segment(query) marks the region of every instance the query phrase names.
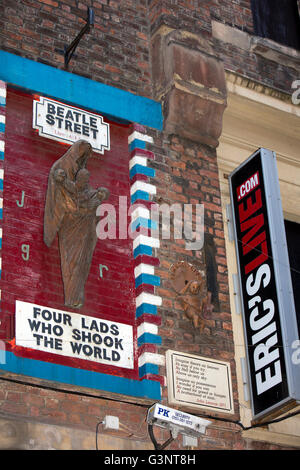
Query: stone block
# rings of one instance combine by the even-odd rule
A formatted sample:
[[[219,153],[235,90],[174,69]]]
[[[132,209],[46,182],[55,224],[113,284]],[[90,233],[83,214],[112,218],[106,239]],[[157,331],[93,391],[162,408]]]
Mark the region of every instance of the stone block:
[[[152,68],[155,97],[163,102],[164,120],[164,131],[170,134],[177,134],[186,138],[214,147],[218,146],[218,141],[222,128],[222,118],[226,105],[226,86],[224,69],[222,61],[213,53],[213,49],[210,42],[189,33],[162,27],[156,34],[152,41]]]

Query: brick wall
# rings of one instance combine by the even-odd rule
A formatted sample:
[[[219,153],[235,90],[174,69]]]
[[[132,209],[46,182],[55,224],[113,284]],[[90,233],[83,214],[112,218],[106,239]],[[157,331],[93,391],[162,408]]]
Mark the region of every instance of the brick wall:
[[[27,385],[17,384],[5,381],[0,381],[0,407],[1,417],[11,418],[13,416],[25,421],[32,421],[54,425],[67,426],[72,437],[72,429],[92,432],[96,438],[96,425],[102,421],[106,415],[118,416],[123,429],[117,433],[118,437],[125,438],[134,433],[133,441],[137,437],[144,443],[149,441],[146,424],[143,418],[146,414],[147,408],[140,407],[108,399],[103,399],[82,394],[70,393]],[[24,448],[25,445],[29,445],[29,435],[24,434],[16,444],[16,448]],[[95,449],[95,437],[86,448],[81,441],[82,448]],[[99,431],[99,447],[103,433],[103,428],[100,424]],[[0,429],[0,446],[3,438],[2,429]],[[111,431],[106,433],[110,435]]]
[[[94,450],[96,446],[96,430],[97,424],[102,422],[106,415],[119,416],[120,430],[115,432],[108,430],[104,432],[102,424],[98,425],[98,448],[111,449],[120,449],[120,439],[125,449],[146,449],[153,450],[153,445],[149,437],[146,420],[147,406],[138,406],[120,401],[115,401],[110,398],[100,398],[82,394],[70,393],[27,385],[18,384],[0,379],[0,442],[1,448],[18,449],[31,449]],[[279,450],[284,448],[278,445],[265,443],[242,438],[240,428],[233,424],[215,422],[207,430],[206,435],[199,438],[199,450]],[[154,428],[155,437],[159,443],[163,443],[170,437],[169,433],[159,428]],[[184,450],[182,443],[182,436],[180,436],[168,446],[166,450]],[[39,431],[46,429],[48,448],[43,441],[44,436],[32,432],[33,423],[39,423]]]
[[[298,78],[299,74],[295,67],[291,67],[285,64],[284,57],[281,63],[260,56],[249,50],[244,50],[240,45],[234,45],[212,37],[211,20],[216,21],[239,30],[252,37],[254,33],[251,6],[250,0],[219,0],[196,2],[198,1],[183,2],[179,0],[175,2],[168,0],[156,1],[149,1],[149,12],[151,24],[150,30],[152,35],[163,25],[175,29],[179,28],[213,41],[215,54],[224,62],[224,68],[285,92],[291,95],[291,83]]]
[[[1,310],[13,319],[15,314],[15,304],[17,300],[59,309],[64,305],[64,295],[60,264],[60,257],[57,239],[48,249],[43,240],[43,227],[45,200],[49,172],[53,163],[66,152],[69,147],[58,142],[40,137],[36,130],[32,129],[32,96],[15,90],[8,90],[7,97],[6,136],[6,152],[4,165],[5,179],[5,187],[3,193],[3,214],[4,228],[1,286],[2,290],[1,303]],[[121,321],[134,325],[135,318],[134,283],[132,251],[132,240],[118,238],[112,242],[109,238],[98,240],[93,255],[93,260],[85,288],[85,302],[79,313],[97,318],[101,311],[101,318],[113,321]],[[124,125],[110,123],[111,149],[105,156],[95,157],[90,160],[88,166],[91,176],[91,185],[96,188],[100,182],[110,190],[109,202],[115,207],[117,221],[119,217],[119,196],[127,197],[127,208],[130,204],[130,187],[127,155],[129,127]],[[24,352],[23,348],[15,347],[14,353],[49,361],[58,360],[59,364],[75,366],[76,360],[57,355],[55,359],[45,353],[30,351]],[[99,369],[99,364],[79,360],[77,367]],[[99,264],[108,265],[108,270],[100,278]],[[138,377],[136,361],[135,368],[129,374],[134,378]],[[22,255],[23,246],[27,245],[28,257]],[[16,333],[12,330],[10,337],[5,336],[0,339],[13,339]],[[24,195],[23,208],[16,202],[21,200]],[[75,311],[65,306],[65,310]],[[124,370],[118,373],[127,375]]]
[[[154,292],[162,297],[163,303],[159,311],[163,321],[158,333],[162,336],[162,344],[150,346],[152,351],[163,355],[168,348],[231,362],[235,412],[229,419],[238,420],[239,416],[233,340],[229,299],[226,258],[217,164],[215,150],[175,134],[158,133],[148,128],[147,132],[154,137],[154,144],[147,147],[156,155],[151,165],[156,169],[155,183],[157,190],[156,203],[205,204],[205,241],[204,250],[191,251],[185,250],[185,240],[162,240],[158,254],[161,266],[155,272],[161,279],[161,285]],[[145,96],[153,96],[151,77],[150,39],[162,25],[175,29],[179,28],[211,40],[211,18],[252,33],[252,18],[248,1],[173,1],[169,0],[133,1],[94,0],[88,4],[95,10],[95,26],[91,33],[83,38],[69,67],[71,72]],[[97,424],[107,414],[119,416],[122,423],[130,431],[124,434],[129,440],[149,443],[145,420],[146,413],[149,403],[138,406],[130,403],[70,393],[0,380],[0,411],[7,417],[14,415],[24,419],[54,424],[72,426],[93,432]],[[0,21],[0,47],[4,50],[63,69],[63,45],[70,44],[85,22],[87,4],[76,0],[7,0]],[[170,280],[170,267],[180,259],[190,263],[205,274],[206,288],[213,293],[213,309],[207,317],[202,338],[188,319],[184,317],[182,307],[176,300]],[[224,60],[225,67],[282,89],[287,89],[294,73],[262,58],[258,58],[222,41],[215,41],[215,53]],[[256,443],[242,438],[239,425],[213,420],[213,424],[199,443],[200,449],[239,449],[278,448],[270,444]],[[174,449],[182,448],[181,437],[168,447]],[[157,431],[157,436],[163,441],[169,437],[168,433]],[[167,389],[163,388],[163,401],[167,404]],[[166,375],[165,367],[160,367],[160,375]]]
[[[120,2],[112,0],[93,0],[88,5],[93,7],[95,14],[95,27],[81,41],[69,66],[70,71],[83,76],[146,96],[152,96],[151,71],[151,58],[149,52],[150,37],[163,25],[176,29],[182,29],[211,39],[211,20],[215,20],[253,35],[253,25],[250,0],[198,1],[143,0],[139,1],[129,0]],[[63,51],[65,46],[71,43],[85,23],[87,14],[87,2],[75,0],[62,1],[54,0],[6,0],[0,22],[0,47],[10,52],[60,68],[64,67]],[[262,80],[265,84],[289,92],[291,82],[298,78],[296,71],[279,65],[221,41],[215,41],[215,49],[227,68],[256,80]]]
[[[297,79],[299,74],[295,67],[290,67],[284,56],[280,63],[276,61],[268,59],[257,54],[250,50],[243,50],[243,48],[220,40],[215,40],[215,51],[224,62],[224,68],[230,70],[254,80],[258,81],[266,85],[285,92],[291,95],[291,85],[293,81]],[[211,18],[224,24],[249,34],[251,38],[254,34],[254,28],[250,0],[238,0],[234,1],[218,1],[211,11]]]
[[[199,33],[203,35],[210,35],[211,31],[210,20],[210,13],[211,5],[216,2],[205,1],[199,2],[196,0],[188,1],[188,2],[181,0],[174,1],[168,0],[149,0],[149,15],[151,23],[151,33],[153,34],[162,24],[175,29],[182,29],[194,33]]]
[[[174,299],[174,290],[171,285],[169,268],[179,259],[194,264],[198,270],[206,272],[207,264],[206,245],[200,250],[187,250],[185,246],[186,239],[175,239],[172,235],[170,240],[161,240],[159,255],[161,263],[160,267],[161,285],[156,291],[166,299],[163,304],[164,312],[164,318],[168,320],[164,331],[167,339],[164,345],[172,348],[179,346],[178,350],[184,350],[200,354],[213,356],[216,350],[220,351],[220,341],[224,347],[224,351],[220,353],[220,359],[231,359],[232,347],[232,338],[230,324],[230,316],[226,269],[226,258],[220,200],[220,194],[217,167],[214,152],[207,147],[180,138],[172,135],[169,143],[155,149],[156,158],[153,164],[156,170],[156,183],[158,190],[157,202],[171,205],[177,203],[193,205],[194,218],[193,222],[195,227],[195,209],[197,204],[204,204],[205,216],[205,240],[209,240],[213,248],[214,260],[212,267],[216,282],[217,288],[213,294],[214,312],[208,320],[205,332],[207,336],[202,343],[191,324],[182,318],[182,310],[179,303]],[[209,342],[215,334],[218,341],[218,345]],[[178,332],[184,330],[184,334],[181,338]],[[172,330],[167,328],[172,325]]]
[[[250,33],[253,33],[253,24],[251,8],[251,0],[237,0],[233,2],[232,0],[227,0],[223,1],[217,0],[214,4],[211,9],[211,18],[222,22],[229,25]]]
[[[4,6],[0,21],[0,45],[1,49],[59,68],[64,68],[64,47],[70,45],[86,22],[87,14],[87,6],[93,7],[95,15],[95,25],[90,34],[86,34],[81,41],[69,66],[69,71],[130,91],[147,96],[151,95],[151,88],[148,41],[148,25],[146,0],[137,1],[129,0],[120,2],[113,0],[100,0],[89,2],[74,0],[59,1],[55,0],[7,0]]]
[[[162,355],[169,349],[226,361],[231,364],[235,406],[235,415],[230,416],[231,420],[238,419],[238,413],[233,343],[228,288],[226,258],[220,200],[220,193],[217,168],[214,150],[179,137],[173,135],[169,139],[158,136],[155,140],[156,144],[151,149],[155,154],[155,160],[152,165],[156,169],[157,203],[171,206],[176,203],[193,205],[193,221],[195,229],[195,213],[196,205],[204,204],[205,236],[205,241],[203,249],[197,250],[187,250],[185,245],[186,239],[175,239],[172,229],[170,239],[162,239],[159,251],[160,269],[156,271],[161,278],[161,285],[155,292],[164,299],[160,311],[162,322],[160,333],[162,337],[162,345],[156,349]],[[212,291],[212,282],[208,278],[208,272],[212,273],[215,288],[212,294],[213,311],[206,313],[205,327],[203,334],[199,335],[199,330],[195,329],[192,323],[184,314],[182,306],[178,300],[171,281],[170,269],[177,261],[186,261],[191,264],[205,276],[205,289]],[[223,440],[211,442],[212,435],[207,440],[208,447],[215,445],[221,448],[233,445],[231,434],[227,443]],[[163,398],[167,404],[167,390],[164,388]],[[161,375],[167,375],[164,366],[161,370]],[[212,256],[208,262],[208,255],[209,248]],[[190,413],[196,413],[191,408]]]

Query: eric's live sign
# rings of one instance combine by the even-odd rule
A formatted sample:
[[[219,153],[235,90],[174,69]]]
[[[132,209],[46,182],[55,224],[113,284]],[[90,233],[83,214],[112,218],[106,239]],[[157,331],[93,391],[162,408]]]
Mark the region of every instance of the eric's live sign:
[[[248,370],[250,378],[250,387],[253,413],[255,418],[260,418],[272,412],[278,413],[283,406],[291,407],[296,405],[300,398],[300,365],[292,363],[292,343],[299,339],[290,272],[277,170],[276,157],[273,152],[265,149],[259,149],[232,173],[229,178],[235,230],[235,237],[242,303],[245,336],[247,347]]]

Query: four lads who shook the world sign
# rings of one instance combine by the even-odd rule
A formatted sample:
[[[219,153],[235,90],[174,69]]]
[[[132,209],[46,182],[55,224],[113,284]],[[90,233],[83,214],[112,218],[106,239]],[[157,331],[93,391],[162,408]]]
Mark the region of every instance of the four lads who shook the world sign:
[[[16,300],[16,345],[31,348],[36,350],[78,359],[82,359],[104,364],[133,369],[133,326],[69,312]]]

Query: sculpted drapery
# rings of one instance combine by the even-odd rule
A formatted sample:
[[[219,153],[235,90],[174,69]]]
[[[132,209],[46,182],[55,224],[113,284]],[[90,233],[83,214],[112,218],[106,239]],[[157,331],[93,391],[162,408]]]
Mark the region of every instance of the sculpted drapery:
[[[44,242],[49,248],[58,234],[62,276],[64,288],[65,305],[74,308],[80,308],[84,303],[84,288],[90,269],[93,254],[97,241],[96,226],[98,221],[96,210],[100,203],[110,195],[106,188],[93,189],[89,183],[89,173],[86,168],[87,162],[92,154],[92,149],[90,144],[82,139],[73,144],[67,152],[52,165],[49,174],[44,217]]]

